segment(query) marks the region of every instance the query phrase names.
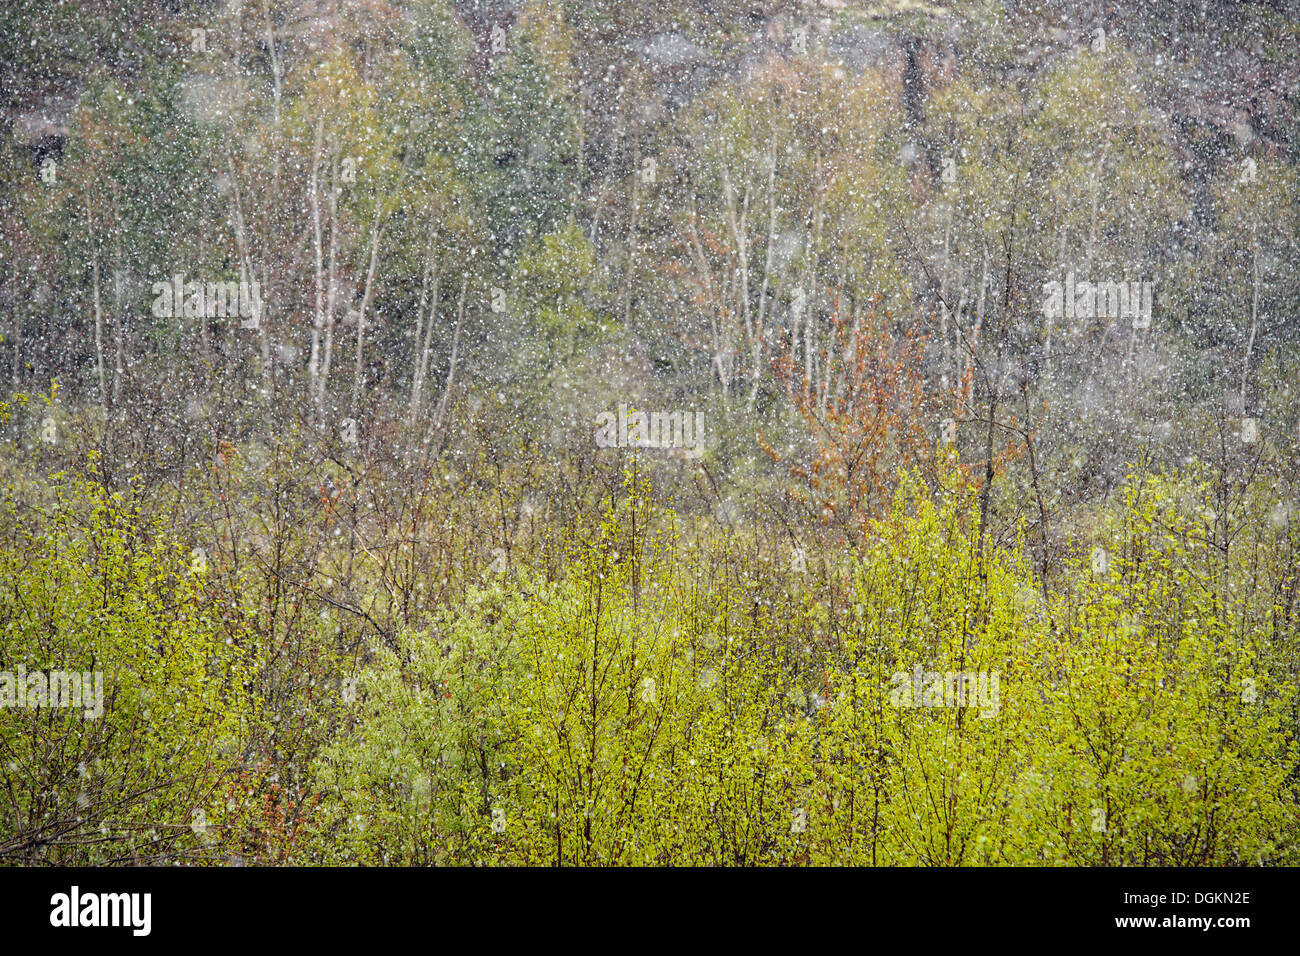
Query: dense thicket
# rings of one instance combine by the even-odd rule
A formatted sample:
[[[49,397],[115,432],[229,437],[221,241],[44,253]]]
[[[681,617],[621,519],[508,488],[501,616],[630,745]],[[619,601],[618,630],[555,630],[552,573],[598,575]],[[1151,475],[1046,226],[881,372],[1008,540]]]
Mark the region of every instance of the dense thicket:
[[[0,669],[102,671],[106,711],[97,720],[46,707],[0,709],[0,862],[1140,864],[1295,864],[1297,815],[1296,379],[1300,357],[1296,99],[1300,21],[1287,4],[837,3],[828,6],[593,0],[107,4],[21,0],[0,14]],[[605,447],[600,424],[631,409],[685,415],[703,425],[678,448]],[[978,675],[979,701],[924,703],[929,675]]]

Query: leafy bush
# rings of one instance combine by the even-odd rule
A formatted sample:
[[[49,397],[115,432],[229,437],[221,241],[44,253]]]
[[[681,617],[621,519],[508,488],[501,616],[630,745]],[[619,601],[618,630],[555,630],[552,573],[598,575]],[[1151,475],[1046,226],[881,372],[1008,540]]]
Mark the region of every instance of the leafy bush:
[[[313,858],[348,862],[544,864],[1222,864],[1292,861],[1294,740],[1285,732],[1294,682],[1268,662],[1263,633],[1201,586],[1177,528],[1156,519],[1172,507],[1167,491],[1134,485],[1118,519],[1129,555],[1094,573],[1090,560],[1073,564],[1069,587],[1048,600],[1017,549],[994,549],[976,534],[978,503],[957,491],[933,499],[916,478],[905,483],[859,559],[846,562],[848,612],[833,614],[820,602],[779,620],[745,588],[714,575],[707,550],[683,545],[671,514],[647,516],[634,496],[555,582],[519,576],[471,589],[463,608],[432,631],[409,633],[365,675],[356,728],[331,748],[321,771],[326,807]],[[966,706],[907,706],[917,668],[924,674],[981,674],[989,678]],[[656,529],[629,543],[632,516]],[[817,648],[787,637],[810,633]]]
[[[86,716],[90,708],[12,707],[0,712],[0,764],[9,797],[0,810],[0,861],[78,865],[202,858],[211,851],[228,808],[214,800],[223,772],[239,759],[244,724],[257,705],[249,678],[251,653],[237,615],[206,599],[203,569],[160,523],[137,515],[122,495],[110,495],[92,481],[58,483],[56,505],[30,514],[9,503],[3,517],[0,559],[0,670],[100,672],[103,692],[102,716]]]

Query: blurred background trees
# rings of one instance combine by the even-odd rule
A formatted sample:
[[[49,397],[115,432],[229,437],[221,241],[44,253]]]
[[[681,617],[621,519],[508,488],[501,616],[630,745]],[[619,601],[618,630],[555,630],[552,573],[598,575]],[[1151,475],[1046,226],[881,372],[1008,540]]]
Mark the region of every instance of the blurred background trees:
[[[262,709],[241,713],[242,750],[217,777],[240,808],[241,852],[282,860],[325,789],[347,814],[380,805],[401,859],[431,861],[438,842],[406,813],[415,798],[466,859],[549,859],[540,798],[578,830],[587,797],[620,822],[555,854],[564,860],[813,860],[845,844],[853,861],[1138,860],[1124,826],[1153,839],[1159,862],[1294,859],[1274,835],[1294,781],[1294,711],[1295,645],[1298,235],[1295,13],[1276,4],[1162,1],[1132,9],[1078,2],[778,3],[591,0],[187,0],[163,5],[21,0],[0,11],[0,469],[12,510],[0,522],[12,567],[21,567],[32,507],[52,508],[46,474],[73,471],[213,557],[205,600],[244,603]],[[856,670],[942,653],[959,662],[966,643],[924,644],[916,621],[882,645],[873,635],[921,603],[951,622],[941,591],[980,619],[979,642],[1007,668],[1107,668],[1109,683],[1037,686],[1042,753],[957,725],[908,736]],[[976,743],[979,785],[1005,796],[999,813],[1038,834],[1078,824],[1088,787],[1110,798],[1113,842],[1020,841],[913,815],[897,787],[916,783],[918,739],[941,754]],[[1178,746],[1221,774],[1193,774],[1207,806],[1236,786],[1270,789],[1267,827],[1190,849],[1159,826],[1194,829],[1202,818],[1131,765],[1172,760],[1155,742],[1172,721],[1165,677],[1195,705]],[[585,689],[595,723],[540,726],[468,682],[489,674],[538,703],[581,686],[580,671],[520,672],[516,655],[582,654],[617,673],[619,688]],[[703,414],[703,457],[597,449],[594,418],[620,404]],[[153,284],[171,278],[259,284],[262,317],[152,314]],[[719,791],[655,792],[674,809],[651,822],[607,776],[621,759],[670,775],[685,753],[716,770]],[[758,847],[719,832],[683,848],[668,834],[717,800],[731,821],[789,828],[788,814],[830,801],[828,829]],[[1152,283],[1152,319],[1044,310],[1045,285],[1077,281]],[[314,853],[381,861],[391,845],[340,816],[312,817]],[[341,681],[361,676],[420,705],[436,699],[436,727],[341,700]],[[573,766],[519,769],[537,750],[580,741],[603,789],[582,797]],[[646,552],[643,498],[626,504],[630,480],[693,551]],[[694,683],[647,673],[642,640],[671,618],[680,632],[657,645]],[[1247,727],[1229,707],[1241,678],[1272,680],[1266,712]],[[587,647],[596,593],[616,611],[612,644]],[[635,695],[648,675],[675,708],[660,726]],[[1062,782],[1094,732],[1106,740],[1083,783]],[[1230,739],[1249,771],[1235,776],[1209,751],[1211,731]],[[739,618],[755,656],[741,667],[721,651]],[[1188,595],[1185,618],[1166,617],[1142,586]],[[1145,736],[1138,756],[1107,750],[1130,718]],[[879,813],[867,829],[851,786],[866,778]],[[502,850],[484,828],[502,805],[515,846]],[[1131,712],[1106,711],[1117,681],[1137,688]],[[1217,623],[1184,649],[1166,642],[1203,618]],[[425,776],[390,781],[393,746]],[[35,626],[12,607],[6,651]],[[621,726],[640,756],[597,745]],[[714,694],[734,688],[744,705],[720,718]],[[1093,548],[1114,552],[1107,571],[1088,572]],[[638,819],[665,843],[634,845]],[[1070,730],[1072,706],[1097,718]],[[1121,649],[1138,669],[1116,677]],[[881,818],[908,835],[890,844]]]

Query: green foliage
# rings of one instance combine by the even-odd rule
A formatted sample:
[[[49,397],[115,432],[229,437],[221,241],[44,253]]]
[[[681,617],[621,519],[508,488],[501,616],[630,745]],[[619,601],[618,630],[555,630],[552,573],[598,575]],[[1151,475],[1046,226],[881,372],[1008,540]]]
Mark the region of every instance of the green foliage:
[[[520,375],[544,376],[571,360],[577,352],[602,337],[609,330],[609,320],[598,312],[602,297],[596,269],[595,249],[576,222],[571,221],[527,244],[516,262],[512,285],[516,292],[512,306],[515,313],[525,317],[534,341],[533,348],[519,350],[523,365]]]
[[[455,864],[1296,864],[1300,523],[1295,521],[1296,103],[1236,88],[1283,89],[1297,28],[1272,11],[1223,5],[1223,30],[1200,39],[1203,17],[1174,3],[1154,18],[1110,10],[1105,43],[1067,10],[979,2],[832,4],[796,48],[793,19],[773,4],[527,0],[513,8],[430,0],[289,11],[183,2],[104,9],[18,0],[0,12],[0,313],[0,363],[14,397],[0,408],[0,667],[104,672],[105,715],[90,720],[65,709],[0,709],[0,862],[224,861]],[[622,404],[703,412],[707,445],[699,459],[592,447],[592,413]],[[179,272],[191,279],[260,281],[265,325],[149,316],[150,283]],[[1071,272],[1084,282],[1152,280],[1155,316],[1043,315],[1039,289]],[[925,480],[899,475],[901,428],[916,446],[952,442]],[[212,30],[208,51],[188,45],[197,22]],[[826,453],[825,435],[867,436]]]
[[[513,259],[525,242],[549,232],[562,217],[574,192],[579,138],[579,124],[575,92],[566,79],[546,67],[544,36],[522,26],[511,34],[508,54],[496,59],[485,79],[486,97],[468,120],[466,134],[473,148],[472,165],[461,173],[475,187],[477,204],[487,212],[494,249]]]
[[[1172,503],[1160,487],[1133,489],[1120,515],[1126,557],[1095,575],[1082,560],[1073,567],[1068,591],[1047,601],[1016,551],[988,550],[971,532],[975,504],[952,492],[935,501],[909,480],[860,561],[843,567],[851,576],[848,611],[833,629],[823,606],[811,606],[780,624],[742,589],[711,581],[707,555],[682,544],[671,515],[647,515],[635,493],[558,580],[546,582],[526,574],[473,589],[462,609],[431,631],[408,634],[366,673],[356,729],[331,747],[321,777],[332,808],[310,852],[315,859],[372,863],[957,865],[962,864],[1214,865],[1293,861],[1295,742],[1284,725],[1293,703],[1293,680],[1267,656],[1261,633],[1199,585],[1177,530],[1157,519]],[[907,706],[915,671],[996,675],[971,706]],[[809,626],[817,649],[780,638]]]
[[[20,515],[11,504],[2,518],[6,536],[0,558],[0,670],[95,672],[102,675],[103,707],[101,716],[87,716],[85,709],[58,707],[5,708],[0,714],[0,776],[10,797],[0,812],[0,860],[79,865],[202,857],[216,838],[225,809],[212,799],[224,771],[237,763],[245,724],[257,707],[255,688],[250,685],[250,650],[242,630],[204,597],[204,572],[158,522],[141,519],[121,495],[109,495],[96,485],[69,480],[58,487],[57,505],[38,515]]]

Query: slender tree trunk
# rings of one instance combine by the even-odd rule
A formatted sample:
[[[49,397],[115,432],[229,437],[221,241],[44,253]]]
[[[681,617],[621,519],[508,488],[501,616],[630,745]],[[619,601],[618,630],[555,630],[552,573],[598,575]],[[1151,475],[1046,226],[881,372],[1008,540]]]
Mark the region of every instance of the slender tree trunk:
[[[1252,261],[1253,285],[1250,333],[1243,361],[1240,395],[1240,401],[1243,417],[1246,413],[1247,384],[1250,362],[1257,331],[1259,288],[1258,244],[1257,239],[1253,245]]]
[[[1050,378],[1052,366],[1052,341],[1054,329],[1054,320],[1050,314],[1046,317],[1045,360],[1045,374]],[[1065,247],[1065,235],[1063,229],[1058,231],[1059,240],[1057,260],[1058,268],[1064,263]]]
[[[207,309],[200,310],[199,321],[201,360],[206,365],[210,360],[210,329]],[[206,244],[200,235],[199,240],[198,261],[205,262],[207,253]]]
[[[729,320],[726,314],[728,294],[725,278],[716,282],[699,234],[697,210],[693,193],[688,193],[689,212],[688,231],[691,249],[700,283],[703,288],[709,324],[708,348],[710,365],[718,379],[726,405],[729,381],[728,343],[727,334]]]
[[[115,355],[111,405],[115,408],[119,407],[121,391],[124,377],[124,340],[121,316],[117,314],[114,318],[114,347]]]
[[[324,269],[322,231],[319,195],[319,169],[323,147],[323,116],[317,120],[309,194],[314,236],[314,271],[315,299],[310,351],[308,384],[311,401],[308,403],[312,421],[317,419],[320,402],[319,382],[321,339],[324,323]]]
[[[430,261],[426,259],[419,298],[417,303],[416,320],[413,336],[412,371],[412,382],[408,400],[407,423],[413,423],[420,400],[422,387],[424,323],[425,311],[427,306],[431,267]],[[432,313],[429,318],[432,326]]]
[[[755,331],[752,344],[751,371],[751,387],[747,405],[750,411],[754,409],[763,371],[765,327],[764,322],[772,269],[775,241],[776,202],[775,193],[775,158],[769,151],[769,178],[768,182],[769,216],[763,278],[759,300],[757,304],[755,318]]]
[[[1033,424],[1028,392],[1027,379],[1022,388],[1022,396],[1025,413],[1025,439],[1029,462],[1031,479],[1039,514],[1039,570],[1040,586],[1046,607],[1050,605],[1050,598],[1047,585],[1048,557],[1048,519],[1033,439]]]
[[[358,312],[357,344],[351,407],[354,417],[359,409],[362,390],[364,338],[366,314],[373,292],[373,286],[377,263],[378,246],[382,232],[380,221],[383,198],[377,198],[371,232],[371,245],[369,262],[362,302]]]
[[[119,406],[121,390],[125,373],[124,348],[124,310],[121,300],[123,290],[115,290],[114,313],[115,366],[112,390],[112,404],[115,409]],[[116,261],[120,264],[122,260],[121,235],[120,230],[117,239]]]
[[[99,403],[102,409],[107,409],[108,394],[106,380],[103,339],[103,318],[101,296],[101,275],[98,249],[92,255],[92,293],[95,329],[94,333]]]
[[[833,310],[834,321],[828,335],[822,372],[822,381],[820,391],[820,405],[824,410],[828,407],[831,400],[831,386],[836,357],[837,337],[839,333],[839,325],[842,321],[842,290],[837,289]]]
[[[641,159],[638,140],[633,149],[634,164],[632,204],[627,241],[627,250],[620,298],[624,328],[627,328],[630,321],[632,287],[632,279],[634,275],[640,226],[641,204]]]
[[[12,326],[13,330],[12,372],[11,376],[13,389],[18,390],[20,382],[22,342],[22,320],[19,310],[18,279],[18,269],[15,243],[11,243],[11,274],[10,278]]]
[[[282,89],[283,68],[278,53],[271,14],[266,0],[262,0],[261,9],[265,31],[265,38],[272,72],[273,116],[277,148],[281,119]],[[271,150],[274,157],[273,186],[273,195],[279,196],[279,148]]]
[[[986,246],[982,251],[981,267],[979,280],[980,284],[974,325],[968,345],[968,355],[966,368],[962,414],[969,414],[973,407],[974,376],[975,366],[974,352],[978,345],[982,331],[986,303],[988,254]]]
[[[279,56],[274,30],[274,22],[267,0],[262,0],[261,6],[268,53],[272,71],[273,115],[274,142],[271,150],[272,162],[272,198],[277,201],[280,195],[281,171],[281,152],[280,148],[282,112],[283,65]],[[271,352],[268,322],[263,320],[269,317],[275,297],[273,282],[274,277],[269,263],[264,267],[262,282],[263,288],[262,307],[258,325],[258,333],[264,386],[264,402],[269,406],[273,393]],[[263,221],[264,229],[269,230],[274,224],[274,216],[264,216]],[[263,234],[263,249],[270,249],[269,235]],[[257,277],[249,261],[248,272],[250,280]]]
[[[336,166],[331,159],[330,170],[329,197],[329,221],[330,237],[327,269],[324,350],[320,380],[318,401],[323,407],[327,391],[332,365],[333,335],[336,322],[338,290],[337,256],[339,225],[337,202],[339,188],[336,181]]]
[[[1001,356],[1006,327],[1009,322],[1012,308],[1012,254],[1011,237],[1005,238],[1006,258],[1002,308],[1000,317],[1002,325],[994,333],[995,352],[992,362],[987,364],[988,414],[985,449],[985,477],[980,496],[980,537],[982,543],[986,539],[991,497],[991,490],[995,472],[995,432],[1001,385]]]
[[[948,328],[947,315],[945,311],[943,326],[943,375],[945,379],[956,374],[954,363],[952,344]],[[964,265],[959,272],[960,289],[954,321],[957,329],[957,334],[960,335],[961,320],[965,313],[965,308],[968,298],[968,288],[966,284],[965,267]]]
[[[815,324],[816,304],[819,298],[818,291],[815,287],[813,259],[821,248],[824,220],[824,190],[819,182],[817,191],[818,195],[814,217],[814,223],[807,263],[807,277],[810,287],[807,297],[805,316],[806,340],[806,370],[810,389],[816,390],[816,378],[819,367],[819,357],[816,345],[817,334]]]
[[[427,376],[431,353],[434,322],[440,302],[440,274],[437,267],[433,241],[431,237],[422,286],[419,320],[416,331],[416,349],[412,390],[408,413],[408,422],[413,423],[423,403],[423,391]],[[431,302],[428,292],[431,279],[432,283]]]
[[[257,273],[252,264],[248,239],[248,229],[242,206],[242,196],[233,162],[233,155],[227,153],[228,168],[235,199],[234,213],[236,242],[240,260],[241,282],[257,281]],[[258,327],[263,381],[269,385],[271,372],[270,349],[266,318],[271,309],[272,294],[269,269],[263,273],[261,304],[258,316]],[[268,404],[271,400],[270,387],[264,399]]]
[[[441,276],[435,264],[433,268],[432,282],[433,286],[430,306],[426,314],[426,322],[420,357],[420,376],[421,396],[416,408],[422,403],[424,387],[428,380],[429,369],[431,361],[434,330],[434,322],[440,302]]]
[[[735,193],[725,164],[723,170],[724,195],[727,209],[727,220],[735,261],[734,281],[735,289],[735,307],[729,311],[740,320],[734,336],[752,341],[753,331],[749,308],[749,277],[747,219],[751,191],[750,186],[746,184],[743,201],[738,211]]]
[[[457,321],[454,334],[449,366],[448,376],[435,418],[436,427],[441,428],[444,422],[450,396],[452,392],[458,356],[458,350],[463,321],[467,293],[468,273],[462,276],[462,284],[457,309]]]

